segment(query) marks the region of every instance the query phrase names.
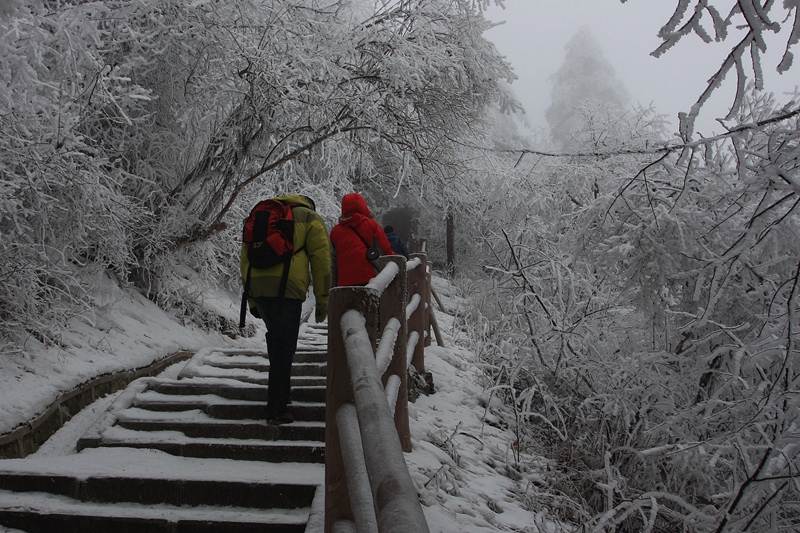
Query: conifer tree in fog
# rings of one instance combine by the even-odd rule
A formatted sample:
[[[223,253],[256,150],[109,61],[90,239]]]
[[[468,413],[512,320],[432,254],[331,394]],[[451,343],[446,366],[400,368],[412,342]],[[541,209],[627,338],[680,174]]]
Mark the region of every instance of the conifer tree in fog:
[[[552,103],[545,113],[550,129],[552,140],[566,148],[574,146],[573,134],[581,128],[582,122],[578,109],[582,102],[591,101],[617,111],[623,110],[628,104],[630,97],[622,81],[617,78],[612,66],[605,58],[599,45],[588,28],[584,27],[572,37],[565,47],[565,55],[564,62],[558,71],[552,76],[553,88],[551,97]]]

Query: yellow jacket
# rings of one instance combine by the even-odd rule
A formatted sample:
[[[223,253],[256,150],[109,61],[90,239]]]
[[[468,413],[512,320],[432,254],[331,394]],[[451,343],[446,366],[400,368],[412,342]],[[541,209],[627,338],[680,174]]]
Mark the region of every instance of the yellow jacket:
[[[295,254],[291,260],[285,298],[305,300],[308,288],[313,277],[313,287],[317,306],[326,306],[331,282],[331,253],[327,230],[323,219],[314,211],[306,198],[298,195],[277,196],[276,199],[293,204],[292,210],[294,221],[294,246]],[[277,297],[284,265],[280,264],[267,269],[250,269],[249,307],[253,308],[254,304],[250,297]],[[240,264],[242,279],[244,285],[249,265],[244,243],[241,250]]]

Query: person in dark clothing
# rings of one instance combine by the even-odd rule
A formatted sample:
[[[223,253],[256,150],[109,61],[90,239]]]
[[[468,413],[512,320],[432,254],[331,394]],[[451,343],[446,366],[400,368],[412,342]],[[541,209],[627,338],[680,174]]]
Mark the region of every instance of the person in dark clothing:
[[[335,286],[351,286],[364,285],[376,275],[376,269],[367,257],[367,250],[375,244],[379,247],[384,255],[395,255],[387,238],[380,225],[370,217],[371,213],[364,198],[359,193],[351,193],[344,196],[342,200],[342,214],[337,225],[331,230],[330,239],[333,249],[333,281]]]
[[[386,235],[391,245],[392,250],[399,255],[403,255],[407,259],[408,259],[410,252],[409,248],[406,242],[401,239],[394,230],[393,226],[388,225],[383,228]]]
[[[296,251],[291,259],[284,297],[278,298],[284,264],[265,269],[251,269],[251,279],[249,289],[249,307],[252,314],[263,320],[267,328],[266,341],[269,360],[268,399],[266,410],[266,421],[272,425],[291,423],[294,419],[293,415],[287,408],[290,399],[292,362],[296,350],[302,312],[302,306],[313,278],[313,290],[316,301],[315,318],[318,323],[323,322],[327,315],[328,294],[331,283],[331,256],[330,245],[324,220],[315,212],[313,200],[304,196],[289,195],[275,198],[291,205],[294,222],[293,242]],[[249,266],[246,249],[243,243],[241,257],[241,267],[243,283],[246,278]]]

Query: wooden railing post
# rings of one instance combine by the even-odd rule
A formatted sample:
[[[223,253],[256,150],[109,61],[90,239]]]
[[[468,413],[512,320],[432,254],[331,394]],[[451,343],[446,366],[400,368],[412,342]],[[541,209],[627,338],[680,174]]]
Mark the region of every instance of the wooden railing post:
[[[419,258],[422,264],[408,272],[408,289],[409,301],[416,293],[421,299],[417,308],[408,319],[408,328],[409,334],[416,331],[419,336],[412,356],[411,362],[418,374],[424,374],[425,370],[424,365],[425,320],[427,265],[427,255],[422,253],[410,254],[409,260]]]
[[[431,337],[431,322],[430,315],[433,311],[431,304],[431,294],[432,272],[431,274],[432,266],[430,262],[426,265],[425,290],[424,294],[425,308],[425,315],[424,323],[425,339],[424,346],[426,347],[430,346],[432,342]]]
[[[379,259],[381,269],[389,262],[397,263],[400,272],[384,292],[381,298],[379,331],[383,332],[391,319],[396,319],[401,323],[394,346],[393,355],[390,365],[382,377],[382,382],[385,388],[390,376],[395,375],[401,380],[396,404],[394,410],[394,419],[401,445],[404,452],[411,452],[412,448],[408,416],[408,407],[407,339],[408,331],[405,310],[408,295],[407,288],[407,282],[406,259],[401,256],[384,256]]]
[[[328,326],[328,351],[326,396],[325,491],[325,533],[334,533],[334,523],[340,520],[354,520],[349,496],[339,433],[335,419],[339,407],[346,403],[352,403],[354,399],[340,319],[346,310],[355,309],[361,312],[367,320],[367,330],[373,332],[370,336],[374,344],[377,327],[378,302],[376,298],[369,297],[370,290],[362,287],[338,287],[330,290],[328,312],[330,318]]]
[[[378,530],[383,533],[428,533],[429,529],[395,429],[377,366],[367,344],[369,340],[363,327],[359,327],[359,320],[363,325],[363,319],[359,313],[349,309],[341,320],[346,324],[345,338],[348,354],[348,362],[361,437],[363,445],[364,461],[373,497],[372,501],[377,518]]]
[[[380,259],[381,272],[365,287],[338,287],[331,290],[329,301],[328,352],[326,408],[325,533],[378,530],[385,533],[429,532],[428,526],[402,452],[412,451],[408,418],[408,358],[411,357],[417,372],[424,373],[424,351],[427,312],[430,307],[430,284],[426,252],[411,255],[415,268],[409,270],[403,257],[388,256]]]

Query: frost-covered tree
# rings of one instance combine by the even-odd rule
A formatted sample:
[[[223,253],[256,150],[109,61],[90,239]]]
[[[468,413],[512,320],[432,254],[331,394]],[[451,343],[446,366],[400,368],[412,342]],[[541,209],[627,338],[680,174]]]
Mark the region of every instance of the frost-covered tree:
[[[481,32],[489,26],[479,12],[487,1],[351,2],[344,0],[238,0],[234,2],[165,0],[121,1],[109,0],[94,2],[16,2],[4,4],[0,20],[0,77],[0,169],[2,173],[0,294],[3,334],[14,343],[29,332],[43,339],[59,329],[56,324],[91,305],[89,273],[109,270],[165,305],[185,305],[186,295],[168,280],[181,264],[197,267],[215,279],[235,277],[236,228],[254,197],[288,190],[332,196],[338,191],[413,178],[418,188],[456,174],[447,170],[460,158],[457,140],[480,128],[482,108],[506,98],[500,84],[511,76],[509,68]],[[403,174],[399,160],[423,171]]]
[[[632,373],[623,372],[627,391],[610,402],[608,396],[595,407],[611,420],[633,406],[638,414],[619,427],[620,447],[635,442],[634,450],[608,458],[608,465],[630,489],[643,491],[630,503],[619,502],[600,516],[597,523],[626,524],[610,515],[621,511],[654,507],[644,502],[647,487],[633,481],[642,467],[672,472],[675,477],[661,480],[676,496],[688,482],[696,488],[691,497],[681,494],[684,517],[697,513],[702,531],[736,531],[766,528],[769,521],[790,529],[797,527],[798,494],[790,488],[797,474],[799,436],[786,421],[796,416],[798,406],[791,392],[798,377],[794,369],[800,362],[797,293],[800,250],[797,229],[800,200],[790,184],[797,180],[797,117],[735,136],[730,144],[706,146],[705,153],[682,164],[675,157],[643,167],[606,202],[598,203],[592,222],[588,260],[607,283],[613,282],[652,331],[653,348],[639,353]],[[764,95],[754,94],[743,99],[738,118],[742,123],[759,123],[781,115],[782,110]],[[705,505],[710,494],[717,494],[717,506]]]
[[[147,178],[133,175],[123,156],[132,147],[131,138],[123,134],[106,137],[94,135],[96,127],[105,131],[118,131],[146,121],[149,91],[131,82],[128,74],[132,65],[127,61],[104,62],[98,52],[109,31],[100,23],[110,12],[102,4],[88,3],[52,11],[43,3],[8,4],[0,22],[3,38],[0,43],[0,111],[0,257],[0,313],[3,334],[33,335],[46,342],[58,341],[58,324],[76,313],[84,313],[93,272],[106,268],[125,278],[126,266],[135,262],[130,245],[147,221],[148,207],[129,194],[129,186]]]
[[[618,113],[622,113],[630,100],[629,94],[621,81],[617,77],[612,66],[604,57],[601,46],[591,34],[590,30],[584,27],[575,34],[565,46],[565,55],[563,64],[552,77],[553,87],[551,94],[551,104],[545,113],[553,141],[566,148],[575,147],[571,136],[581,128],[579,107],[587,101],[601,104]]]
[[[719,68],[710,78],[706,88],[689,111],[680,115],[681,136],[688,141],[694,136],[694,123],[699,113],[711,96],[724,82],[730,73],[735,73],[736,92],[725,120],[734,119],[745,97],[748,81],[751,80],[757,90],[764,90],[763,63],[767,50],[767,42],[773,34],[781,34],[777,42],[783,46],[779,51],[780,58],[768,65],[779,73],[787,73],[794,63],[794,48],[800,41],[800,7],[796,0],[773,1],[745,0],[732,3],[712,0],[679,0],[672,16],[657,34],[664,42],[651,54],[656,57],[666,53],[681,40],[693,35],[700,38],[705,44],[734,41]]]
[[[521,446],[546,454],[562,467],[550,470],[549,483],[558,487],[560,496],[538,490],[533,498],[548,501],[591,530],[641,531],[650,528],[720,531],[764,530],[771,522],[788,531],[797,527],[798,496],[792,488],[797,479],[799,438],[792,420],[800,407],[793,393],[800,357],[797,313],[798,249],[796,180],[798,124],[795,116],[737,136],[735,143],[710,146],[683,165],[679,149],[654,161],[645,149],[537,162],[525,181],[518,181],[499,209],[502,230],[486,237],[494,253],[486,258],[492,276],[490,289],[464,327],[473,333],[490,373],[492,393],[503,396],[516,410]],[[608,139],[625,148],[664,135],[657,118],[641,113],[629,116],[625,126],[596,114],[580,137],[592,140],[604,123]],[[746,124],[765,123],[783,112],[768,97],[755,93],[745,99],[739,119]]]
[[[800,130],[797,97],[780,103],[754,84],[741,86],[726,121],[730,131],[714,139],[691,140],[692,122],[710,91],[682,119],[683,143],[664,143],[658,119],[647,113],[624,114],[621,121],[604,106],[578,105],[582,118],[575,135],[574,156],[551,160],[543,152],[528,154],[530,175],[501,211],[509,215],[489,266],[492,286],[469,319],[480,326],[471,328],[487,364],[492,393],[503,396],[515,410],[521,443],[554,460],[548,479],[559,493],[537,490],[530,496],[590,531],[793,531],[798,528],[800,443],[796,425],[800,327],[798,221],[798,141]],[[711,1],[682,2],[662,34],[667,48],[692,31],[704,36],[703,23],[711,24],[720,40],[736,35],[731,52],[709,86],[713,92],[726,72],[736,70],[740,84],[760,76],[760,56],[767,50],[763,35],[772,30],[788,37],[778,69],[787,69],[798,31],[797,2],[739,2],[722,17]]]

